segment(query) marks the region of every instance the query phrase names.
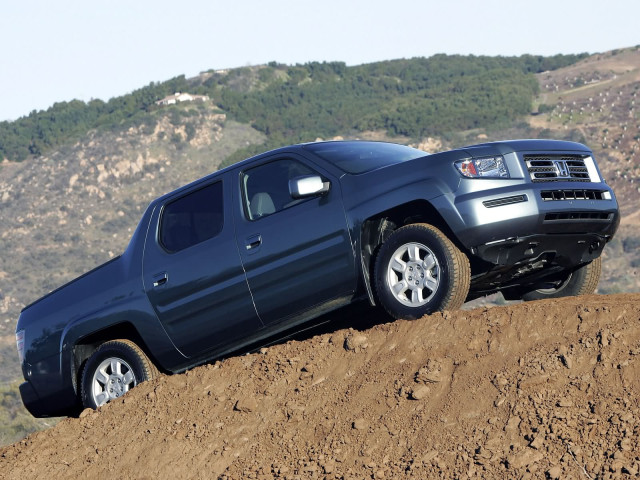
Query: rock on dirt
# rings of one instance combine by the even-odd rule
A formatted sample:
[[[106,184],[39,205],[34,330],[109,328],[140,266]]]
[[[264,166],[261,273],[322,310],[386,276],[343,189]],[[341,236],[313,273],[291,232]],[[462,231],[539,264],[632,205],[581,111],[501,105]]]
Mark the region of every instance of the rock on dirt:
[[[632,478],[640,472],[640,294],[581,297],[430,315],[419,320],[380,324],[362,333],[351,329],[270,347],[268,351],[230,359],[174,376],[164,376],[142,385],[96,412],[86,411],[78,418],[62,420],[57,426],[0,449],[0,477],[7,479],[98,478],[116,471],[121,478],[158,479],[226,479],[567,478]]]

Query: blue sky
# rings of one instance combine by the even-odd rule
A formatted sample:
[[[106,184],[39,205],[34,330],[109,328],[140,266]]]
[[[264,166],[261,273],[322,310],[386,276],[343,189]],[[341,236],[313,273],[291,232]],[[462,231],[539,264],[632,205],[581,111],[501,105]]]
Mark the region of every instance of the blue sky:
[[[21,0],[4,2],[0,9],[0,41],[2,45],[0,80],[0,120],[16,119],[34,110],[46,109],[57,101],[104,99],[121,95],[154,81],[162,81],[181,74],[192,76],[204,70],[262,64],[270,61],[291,64],[313,61],[343,61],[350,65],[400,58],[427,57],[437,53],[489,55],[505,55],[598,52],[640,44],[640,3],[636,0],[499,0],[395,0],[183,0],[179,1],[157,0]]]

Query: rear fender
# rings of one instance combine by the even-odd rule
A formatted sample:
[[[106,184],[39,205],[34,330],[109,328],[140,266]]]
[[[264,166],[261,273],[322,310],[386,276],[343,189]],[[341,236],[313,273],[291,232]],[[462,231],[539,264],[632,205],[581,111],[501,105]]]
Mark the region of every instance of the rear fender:
[[[78,380],[81,367],[89,356],[103,343],[110,340],[121,338],[129,339],[141,347],[160,371],[173,371],[173,366],[183,364],[186,358],[173,344],[157,319],[154,312],[149,310],[147,298],[141,298],[138,305],[133,305],[129,308],[115,310],[109,313],[105,313],[99,317],[85,317],[68,324],[61,337],[61,371],[67,370],[70,374],[62,377],[71,380],[74,391],[78,392]],[[96,325],[101,325],[100,329],[96,331]]]

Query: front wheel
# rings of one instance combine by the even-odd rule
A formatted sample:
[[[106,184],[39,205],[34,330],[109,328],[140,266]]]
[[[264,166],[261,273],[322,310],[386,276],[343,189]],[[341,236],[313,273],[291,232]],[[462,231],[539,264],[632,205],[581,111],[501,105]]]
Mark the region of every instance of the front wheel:
[[[81,385],[81,394],[84,407],[95,409],[110,401],[120,397],[141,382],[153,379],[158,375],[158,371],[142,350],[134,343],[128,340],[122,339],[105,342],[99,347],[87,361],[83,371]]]
[[[582,266],[574,271],[569,273],[567,277],[553,285],[549,285],[523,294],[521,298],[525,301],[529,301],[552,298],[558,298],[570,296],[585,295],[594,293],[598,285],[601,272],[601,256],[591,262]]]
[[[410,224],[395,230],[381,247],[377,255],[374,272],[374,284],[377,299],[393,318],[415,319],[436,311],[458,309],[464,302],[469,292],[470,280],[470,268],[468,258],[439,230],[430,224]]]

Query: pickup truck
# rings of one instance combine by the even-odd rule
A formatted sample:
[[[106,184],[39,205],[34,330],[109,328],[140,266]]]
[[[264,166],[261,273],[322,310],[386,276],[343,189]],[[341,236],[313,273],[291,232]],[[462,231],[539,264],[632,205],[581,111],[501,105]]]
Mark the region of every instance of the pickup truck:
[[[619,226],[617,198],[600,173],[592,152],[580,143],[547,140],[517,140],[476,145],[434,154],[401,145],[363,141],[319,142],[285,147],[247,159],[151,201],[123,254],[23,308],[17,324],[16,337],[25,382],[19,386],[23,402],[34,417],[72,415],[87,407],[95,408],[126,393],[130,388],[161,373],[176,373],[262,342],[332,310],[363,299],[384,308],[392,318],[414,319],[437,311],[459,308],[465,301],[497,292],[510,299],[528,300],[593,293],[599,280],[602,250]]]

